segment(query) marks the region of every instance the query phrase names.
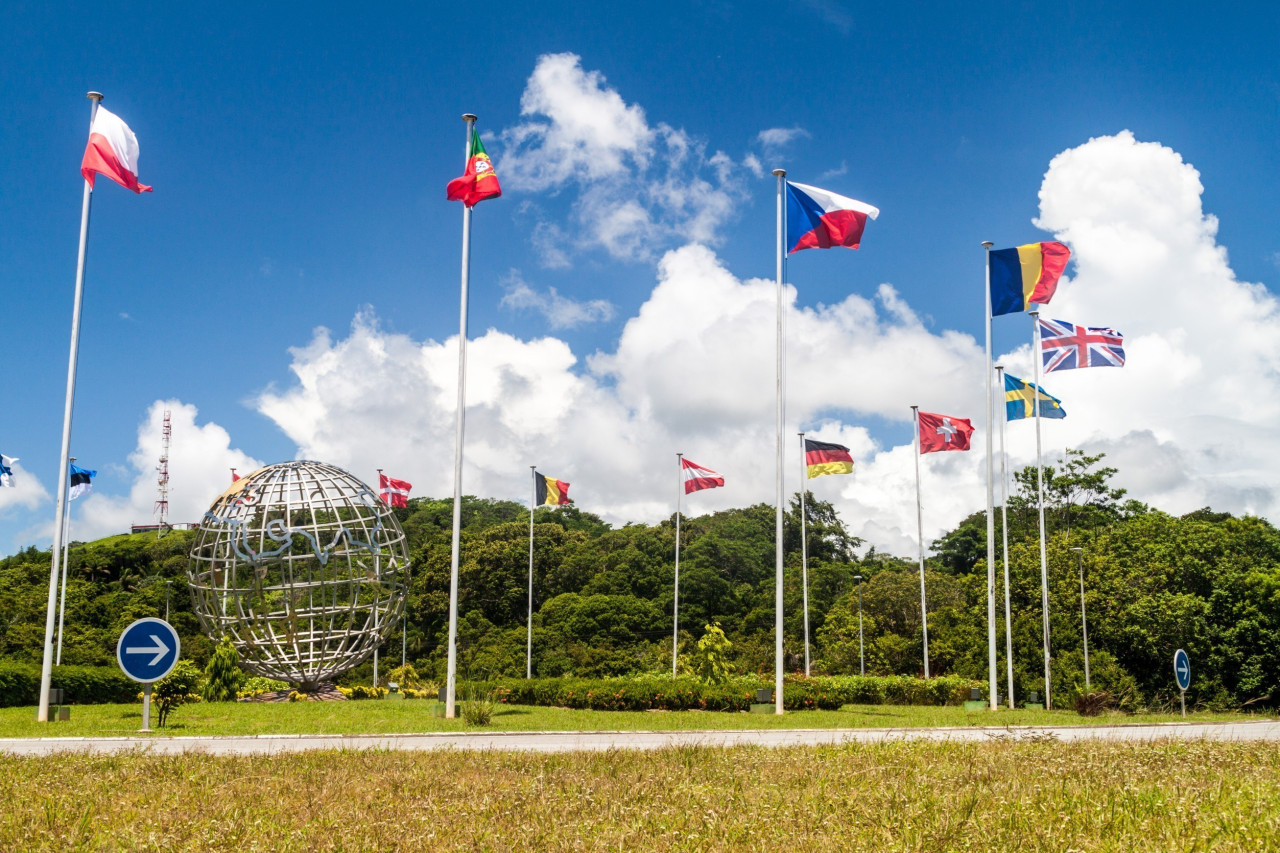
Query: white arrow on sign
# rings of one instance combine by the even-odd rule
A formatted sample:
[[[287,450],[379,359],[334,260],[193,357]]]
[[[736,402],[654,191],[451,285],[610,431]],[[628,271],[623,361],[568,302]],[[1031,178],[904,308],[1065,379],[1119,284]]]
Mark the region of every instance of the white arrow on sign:
[[[123,650],[127,654],[147,654],[154,653],[154,656],[148,665],[154,666],[171,650],[158,635],[150,634],[151,639],[155,644],[154,646],[132,647],[128,647]]]
[[[1181,674],[1184,674],[1188,672],[1187,664],[1183,661],[1179,660],[1178,672]]]

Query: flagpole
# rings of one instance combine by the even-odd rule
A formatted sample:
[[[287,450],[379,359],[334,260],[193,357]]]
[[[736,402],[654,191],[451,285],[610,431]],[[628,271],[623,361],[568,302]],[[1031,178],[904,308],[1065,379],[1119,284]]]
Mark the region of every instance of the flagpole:
[[[784,455],[783,429],[784,415],[783,340],[783,287],[785,252],[784,242],[785,224],[784,188],[786,171],[776,168],[772,173],[777,179],[777,244],[776,267],[777,290],[776,343],[776,469],[775,578],[775,714],[784,714],[784,680],[783,676],[784,654],[783,619],[783,477]]]
[[[918,536],[918,549],[921,599],[924,675],[926,679],[930,678],[928,642],[927,614],[922,514],[920,463],[922,444],[918,406],[911,405],[915,427],[914,434],[915,441],[914,454]]]
[[[673,639],[672,662],[672,678],[676,677],[678,639],[678,604],[681,504],[681,495],[683,487],[683,479],[682,452],[677,452],[677,499],[675,525],[675,562],[673,608]]]
[[[802,470],[802,475],[800,481],[800,506],[802,541],[802,572],[805,673],[806,678],[810,677],[810,644],[809,611],[807,570],[807,526],[806,495],[807,471],[804,436],[805,432],[800,432],[800,459]]]
[[[536,496],[536,466],[531,464],[531,498],[529,520],[529,544],[527,641],[526,679],[531,679],[532,617],[533,589],[534,531],[534,509],[537,501]]]
[[[1004,584],[1006,635],[1006,654],[1008,689],[1008,706],[1012,711],[1015,707],[1011,612],[1010,573],[1008,552],[1007,505],[1008,496],[1006,439],[1007,411],[1002,409],[1000,422],[1001,492],[1001,512]],[[1004,389],[1004,369],[1002,365],[996,365],[998,388]]]
[[[986,449],[987,525],[987,589],[989,672],[989,698],[991,711],[998,709],[996,633],[994,515],[993,428],[993,410],[991,325],[990,250],[993,242],[983,241],[986,258],[986,275],[984,292],[986,341],[986,361],[984,373],[984,380],[986,387]]]
[[[457,401],[455,443],[454,478],[449,606],[445,718],[456,718],[457,611],[458,599],[463,454],[465,425],[465,392],[469,273],[471,238],[472,208],[464,203],[462,240],[460,317]],[[466,125],[466,137],[464,159],[469,159],[471,138],[476,116],[468,113],[461,116]]]
[[[51,554],[51,571],[46,616],[45,637],[37,721],[47,723],[53,660],[53,643],[57,590],[68,486],[68,465],[77,364],[91,200],[93,188],[89,181],[84,180],[82,210],[73,311],[60,460],[61,475],[56,494],[56,516]],[[91,101],[90,127],[102,97],[101,93],[91,91],[86,95]]]
[[[1036,440],[1037,468],[1037,492],[1042,599],[1043,638],[1045,685],[1045,710],[1051,710],[1051,660],[1049,606],[1044,507],[1040,406],[1037,391],[1033,392]],[[1033,325],[1033,338],[1034,384],[1038,390],[1041,382],[1042,349],[1039,322],[1039,311],[1029,312]]]
[[[57,640],[55,665],[61,665],[61,657],[63,638],[67,576],[67,570],[69,559],[70,501],[68,501],[64,523],[62,559],[60,578],[60,597],[57,630]],[[73,463],[76,457],[69,457],[69,463]]]

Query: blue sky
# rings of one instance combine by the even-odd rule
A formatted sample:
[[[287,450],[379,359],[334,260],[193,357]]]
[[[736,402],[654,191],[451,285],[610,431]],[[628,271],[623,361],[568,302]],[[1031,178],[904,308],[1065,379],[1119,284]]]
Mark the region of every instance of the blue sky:
[[[658,282],[695,291],[717,266],[735,279],[721,300],[683,306],[708,312],[750,301],[748,279],[773,274],[773,169],[879,206],[860,251],[802,252],[788,266],[799,307],[847,331],[829,310],[853,294],[870,301],[877,331],[922,337],[906,350],[972,361],[955,336],[982,337],[982,239],[1004,246],[1053,237],[1033,225],[1054,157],[1126,130],[1163,173],[1096,159],[1082,172],[1148,201],[1184,170],[1149,142],[1198,171],[1203,213],[1217,218],[1216,235],[1190,210],[1209,257],[1226,250],[1216,281],[1257,298],[1264,314],[1280,273],[1274,206],[1280,187],[1274,148],[1280,129],[1280,11],[1266,4],[1214,10],[1188,4],[1073,4],[1048,11],[1036,4],[858,4],[814,1],[789,4],[453,4],[356,11],[348,4],[222,6],[13,4],[1,39],[5,165],[0,171],[0,279],[3,283],[5,401],[0,446],[44,492],[0,497],[0,553],[48,540],[61,425],[89,88],[138,133],[141,179],[157,189],[141,198],[105,181],[95,191],[72,453],[100,472],[85,535],[149,517],[148,430],[156,401],[196,408],[185,450],[174,449],[174,499],[189,516],[213,499],[230,458],[269,462],[325,452],[367,479],[375,462],[416,482],[415,494],[449,494],[448,395],[406,400],[392,365],[370,375],[351,351],[360,314],[365,353],[391,341],[408,371],[456,334],[460,206],[444,201],[443,185],[462,170],[463,111],[475,112],[506,192],[476,207],[470,336],[496,330],[513,363],[538,366],[523,381],[528,411],[560,411],[569,419],[523,436],[494,428],[526,418],[497,399],[469,427],[478,450],[466,491],[522,500],[528,463],[575,482],[582,506],[619,521],[664,515],[667,451],[681,450],[739,482],[694,511],[770,498],[771,473],[756,454],[771,437],[771,392],[741,409],[699,405],[674,387],[696,381],[728,387],[711,366],[648,373],[663,340]],[[911,492],[899,451],[911,437],[906,405],[967,407],[980,397],[948,388],[955,366],[876,359],[849,368],[901,404],[845,387],[795,404],[795,423],[857,447],[864,470],[824,489],[858,531],[888,547],[906,547],[898,505]],[[1269,514],[1273,502],[1264,482],[1236,482],[1222,462],[1203,484],[1213,447],[1155,432],[1151,452],[1190,461],[1159,482],[1130,481],[1139,497]],[[1110,421],[1139,373],[1108,378],[1096,405],[1053,441],[1102,448],[1143,467],[1143,412]],[[936,461],[937,530],[981,505],[974,459]],[[334,386],[307,401],[290,366],[323,371],[312,330],[327,327]],[[1081,298],[1079,322],[1142,333],[1144,316]],[[1158,204],[1108,224],[1118,234],[1160,229]],[[996,321],[996,352],[1011,353],[1026,339],[1026,323]],[[795,362],[794,372],[859,351],[834,345]],[[611,140],[572,135],[612,108]],[[1122,270],[1120,241],[1099,241],[1099,268]],[[1193,353],[1214,347],[1190,326],[1168,338]],[[598,228],[600,214],[641,211],[645,224]],[[1161,389],[1177,395],[1213,385],[1206,360],[1189,383]],[[744,397],[771,388],[772,376],[740,376]],[[1274,377],[1273,353],[1259,343],[1258,376]],[[1267,411],[1244,412],[1234,430],[1265,424]],[[886,282],[914,320],[876,296]],[[601,446],[575,458],[587,423]],[[680,206],[685,192],[704,201],[701,219]],[[363,399],[344,400],[335,388],[364,386]],[[711,255],[668,255],[698,241]],[[423,367],[423,390],[448,371]],[[609,469],[610,448],[634,457]],[[381,437],[368,426],[404,421]],[[1169,329],[1171,307],[1148,330]],[[1079,225],[1083,200],[1062,221]],[[731,365],[733,340],[716,343]]]

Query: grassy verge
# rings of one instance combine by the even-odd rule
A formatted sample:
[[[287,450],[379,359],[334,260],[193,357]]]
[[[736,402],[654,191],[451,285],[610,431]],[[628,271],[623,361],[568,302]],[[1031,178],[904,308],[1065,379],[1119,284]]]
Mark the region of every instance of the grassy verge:
[[[943,726],[1078,725],[1178,721],[1182,717],[1168,714],[1118,715],[1085,718],[1071,711],[1006,710],[966,713],[962,707],[888,706],[845,706],[842,710],[789,712],[784,716],[709,712],[607,712],[539,707],[496,705],[489,731],[635,730],[779,728],[886,728]],[[154,733],[163,736],[284,734],[336,734],[464,731],[469,728],[461,719],[445,720],[433,715],[434,702],[367,700],[346,702],[261,704],[231,703],[193,704],[175,710],[167,727]],[[34,708],[0,708],[0,737],[134,736],[141,724],[141,705],[80,705],[71,709],[71,721],[51,724],[36,723]],[[1191,721],[1238,721],[1260,717],[1202,712],[1189,715]]]
[[[999,742],[966,744],[916,742],[793,749],[685,748],[646,753],[567,754],[317,752],[288,757],[116,756],[62,755],[40,759],[0,757],[0,850],[410,850],[435,849],[514,850],[897,850],[1154,851],[1275,849],[1280,833],[1280,744]]]

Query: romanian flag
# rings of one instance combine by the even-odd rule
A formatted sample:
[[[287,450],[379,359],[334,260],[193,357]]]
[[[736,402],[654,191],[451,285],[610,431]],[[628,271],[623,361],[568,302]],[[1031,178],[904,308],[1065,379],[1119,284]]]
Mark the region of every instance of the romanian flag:
[[[807,478],[811,479],[825,474],[848,474],[853,472],[853,461],[848,448],[841,445],[804,439],[805,461],[807,468]]]
[[[1060,400],[1050,395],[1033,383],[1026,381],[1005,373],[1005,392],[1006,420],[1010,421],[1035,417],[1035,404],[1039,404],[1039,414],[1041,418],[1060,419],[1066,416]]]
[[[569,483],[539,474],[535,471],[534,475],[535,483],[536,505],[547,505],[552,506],[571,504],[571,500],[568,496]]]
[[[1023,245],[1016,248],[989,252],[991,312],[993,317],[1027,310],[1031,304],[1048,304],[1055,292],[1058,281],[1070,257],[1070,248],[1059,242],[1044,242]]]
[[[449,182],[447,186],[447,200],[461,200],[466,207],[472,207],[479,201],[500,196],[501,192],[499,182],[491,162],[473,125],[466,167],[464,175]]]

